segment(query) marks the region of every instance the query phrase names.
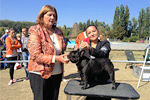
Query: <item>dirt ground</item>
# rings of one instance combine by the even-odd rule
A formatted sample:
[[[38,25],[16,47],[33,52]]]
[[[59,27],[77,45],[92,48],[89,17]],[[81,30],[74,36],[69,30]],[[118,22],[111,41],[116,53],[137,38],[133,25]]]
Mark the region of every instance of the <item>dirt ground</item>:
[[[4,70],[0,70],[0,100],[33,100],[33,95],[30,86],[29,81],[24,81],[25,73],[23,67],[22,69],[16,70],[15,71],[14,77],[18,80],[17,82],[10,86],[8,86],[9,76],[9,69]],[[125,83],[127,83],[133,86],[136,91],[140,94],[140,99],[138,100],[150,100],[150,82],[142,82],[141,81],[140,86],[137,90],[138,77],[137,79],[133,74],[133,69],[127,68],[126,70],[125,67],[126,63],[114,63],[115,69],[118,69],[115,73],[116,82]],[[59,96],[59,100],[66,100],[66,96],[64,92],[64,89],[68,81],[69,80],[77,78],[76,73],[77,75],[77,70],[75,65],[70,62],[68,63],[70,64],[65,64],[65,68],[64,79],[61,84]],[[110,58],[112,60],[126,60],[126,55],[125,57],[124,51],[111,51]],[[139,52],[135,51],[134,54],[136,58],[136,60],[143,60],[143,52]],[[84,100],[86,98],[83,96],[72,96],[72,100],[76,100],[76,99],[80,100]],[[117,99],[111,99],[114,100],[119,100]]]

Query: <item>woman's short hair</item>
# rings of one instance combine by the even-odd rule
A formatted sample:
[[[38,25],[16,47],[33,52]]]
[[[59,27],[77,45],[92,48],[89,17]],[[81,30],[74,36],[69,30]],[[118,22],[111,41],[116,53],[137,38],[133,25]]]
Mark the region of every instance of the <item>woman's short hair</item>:
[[[57,17],[57,12],[55,8],[54,7],[49,5],[46,5],[42,7],[37,17],[37,24],[39,24],[43,26],[44,25],[43,18],[46,13],[50,11],[54,11],[56,15],[56,21],[57,23],[57,19],[58,15]],[[57,24],[56,22],[53,26],[54,27],[56,27],[56,23]]]
[[[95,25],[89,25],[86,27],[86,31],[88,27],[93,26],[98,30],[97,26]]]
[[[94,26],[98,32],[98,36],[99,35],[99,31],[97,27],[98,26],[92,25],[88,25],[86,29],[86,33],[87,35],[87,30],[89,27]]]

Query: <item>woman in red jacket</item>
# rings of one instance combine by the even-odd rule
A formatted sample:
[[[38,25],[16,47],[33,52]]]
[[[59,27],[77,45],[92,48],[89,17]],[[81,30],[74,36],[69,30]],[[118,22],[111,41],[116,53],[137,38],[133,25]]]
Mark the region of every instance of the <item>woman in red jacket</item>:
[[[21,48],[21,46],[20,42],[16,41],[18,40],[14,38],[15,34],[15,31],[12,29],[10,29],[10,31],[9,35],[6,39],[5,41],[6,45],[6,56],[8,61],[17,60],[17,49],[20,48]],[[10,80],[8,84],[9,85],[10,85],[15,82],[17,81],[13,78],[14,71],[14,67],[15,63],[9,63],[8,65],[10,69],[9,73],[10,75]]]

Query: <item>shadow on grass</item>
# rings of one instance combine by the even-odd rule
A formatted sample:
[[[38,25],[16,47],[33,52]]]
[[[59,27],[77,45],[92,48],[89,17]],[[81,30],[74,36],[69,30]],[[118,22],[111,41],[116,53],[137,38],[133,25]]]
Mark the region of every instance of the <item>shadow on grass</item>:
[[[20,78],[16,79],[16,82],[21,82],[25,80],[25,77]]]
[[[150,84],[150,81],[148,81],[143,84],[139,86],[139,88],[143,86],[148,84],[149,82]]]
[[[80,78],[80,77],[79,73],[74,73],[72,74],[71,74],[67,76],[64,77],[64,79],[76,78]]]

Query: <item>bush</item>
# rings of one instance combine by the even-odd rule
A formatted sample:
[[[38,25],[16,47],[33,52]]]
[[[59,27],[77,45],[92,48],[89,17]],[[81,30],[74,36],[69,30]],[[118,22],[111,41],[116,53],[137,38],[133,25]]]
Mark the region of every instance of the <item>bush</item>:
[[[129,42],[135,42],[140,39],[139,38],[138,36],[132,36],[129,38]]]
[[[125,37],[124,37],[122,41],[124,42],[128,42],[129,40],[129,38]]]

